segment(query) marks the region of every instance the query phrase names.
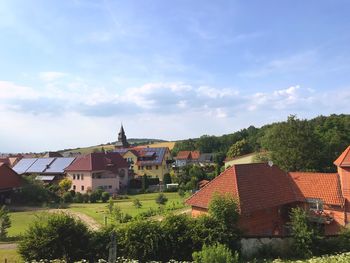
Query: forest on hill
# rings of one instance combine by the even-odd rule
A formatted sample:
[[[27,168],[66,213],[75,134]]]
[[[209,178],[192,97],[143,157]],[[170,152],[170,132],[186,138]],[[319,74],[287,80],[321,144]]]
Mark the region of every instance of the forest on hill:
[[[300,119],[293,115],[289,116],[286,121],[273,123],[257,128],[252,126],[233,133],[220,136],[214,136],[204,135],[199,138],[183,140],[176,143],[172,152],[175,157],[177,152],[183,150],[198,150],[203,153],[216,153],[218,163],[222,162],[225,158],[230,158],[253,152],[260,152],[262,159],[270,159],[278,166],[287,171],[313,171],[328,172],[335,171],[336,167],[332,164],[335,160],[350,144],[350,115],[346,114],[338,115],[334,114],[329,116],[319,116],[310,120]]]

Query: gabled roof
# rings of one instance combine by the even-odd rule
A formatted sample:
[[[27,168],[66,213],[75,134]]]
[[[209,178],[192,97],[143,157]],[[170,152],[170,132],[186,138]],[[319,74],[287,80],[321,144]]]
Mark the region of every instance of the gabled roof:
[[[290,172],[289,174],[294,182],[305,198],[313,198],[322,199],[324,203],[334,205],[344,205],[344,199],[342,195],[340,182],[339,175],[335,173],[322,173],[300,172]]]
[[[177,160],[198,160],[200,156],[200,152],[198,151],[179,151],[176,157]]]
[[[226,170],[217,177],[204,186],[203,188],[186,200],[186,203],[192,206],[204,208],[208,208],[210,200],[215,193],[222,194],[229,194],[238,199],[241,213],[249,213],[254,211],[273,207],[298,201],[304,201],[303,197],[300,193],[294,186],[288,174],[283,171],[276,166],[271,167],[264,163],[256,163],[254,164],[246,164],[236,165]]]
[[[17,188],[21,186],[22,182],[22,180],[20,176],[12,169],[7,165],[3,163],[0,163],[0,190],[4,190],[13,188]]]
[[[150,165],[161,165],[165,157],[165,155],[168,150],[168,148],[167,147],[163,147],[155,148],[145,147],[147,148],[139,148],[135,149],[140,157],[145,157],[150,159],[144,160],[138,160],[137,165],[145,166]]]
[[[341,167],[349,167],[350,165],[350,146],[348,146],[346,150],[337,158],[334,162],[335,165]]]
[[[79,157],[64,170],[67,171],[96,171],[109,170],[114,171],[119,168],[127,168],[128,164],[122,157],[119,153],[113,152],[111,153],[92,153]]]

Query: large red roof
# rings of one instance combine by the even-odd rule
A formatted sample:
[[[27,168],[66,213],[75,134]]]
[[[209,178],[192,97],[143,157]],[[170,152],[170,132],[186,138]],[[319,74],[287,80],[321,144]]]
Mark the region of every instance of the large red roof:
[[[297,187],[305,198],[315,198],[322,199],[324,203],[328,204],[339,205],[344,205],[344,199],[342,195],[340,181],[338,174],[334,173],[322,173],[300,172],[291,172],[290,175]]]
[[[110,170],[114,170],[120,168],[128,168],[128,163],[124,160],[120,154],[115,152],[109,153],[92,153],[79,157],[70,165],[64,171],[93,171]]]
[[[350,166],[350,146],[348,146],[346,150],[337,158],[338,159],[334,161],[334,164],[337,166],[343,167],[346,166]]]
[[[179,151],[176,157],[177,160],[198,160],[200,156],[200,152],[198,151]]]
[[[188,199],[187,199],[186,203],[192,206],[204,208],[208,208],[211,198],[215,193],[222,194],[228,193],[234,197],[236,197],[239,202],[239,206],[242,213],[249,213],[254,211],[273,207],[298,201],[303,201],[304,199],[300,192],[296,190],[288,174],[283,171],[276,166],[271,167],[264,163],[256,163],[254,164],[244,164],[236,165],[226,170],[221,174]]]
[[[20,175],[19,175],[12,169],[6,164],[2,163],[0,163],[0,188],[1,190],[6,189],[17,188],[21,186],[22,184],[22,180]]]

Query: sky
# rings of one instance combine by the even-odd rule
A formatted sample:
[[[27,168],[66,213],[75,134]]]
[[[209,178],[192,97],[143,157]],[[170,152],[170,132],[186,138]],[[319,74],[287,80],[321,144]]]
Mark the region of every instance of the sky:
[[[0,152],[37,152],[93,145],[115,141],[122,122],[128,138],[154,138],[174,140],[198,137],[202,135],[220,135],[234,132],[252,125],[258,127],[273,122],[286,120],[292,114],[300,118],[311,118],[321,115],[350,113],[350,2],[346,0],[271,1],[197,0],[130,0],[126,1],[116,0],[1,0],[0,5]]]

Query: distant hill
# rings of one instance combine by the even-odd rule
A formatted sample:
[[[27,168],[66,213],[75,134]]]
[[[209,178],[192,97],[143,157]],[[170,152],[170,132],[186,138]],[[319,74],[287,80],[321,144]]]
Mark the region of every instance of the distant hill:
[[[98,151],[102,151],[103,148],[105,151],[109,151],[114,149],[114,144],[117,142],[109,142],[109,143],[92,146],[76,148],[72,149],[66,149],[58,151],[59,152],[65,154],[70,153],[74,154],[78,153],[82,154],[86,154]],[[168,147],[172,149],[174,147],[175,143],[176,142],[168,142],[164,140],[159,139],[139,138],[131,138],[127,141],[132,145],[137,146],[144,145],[156,147]]]

